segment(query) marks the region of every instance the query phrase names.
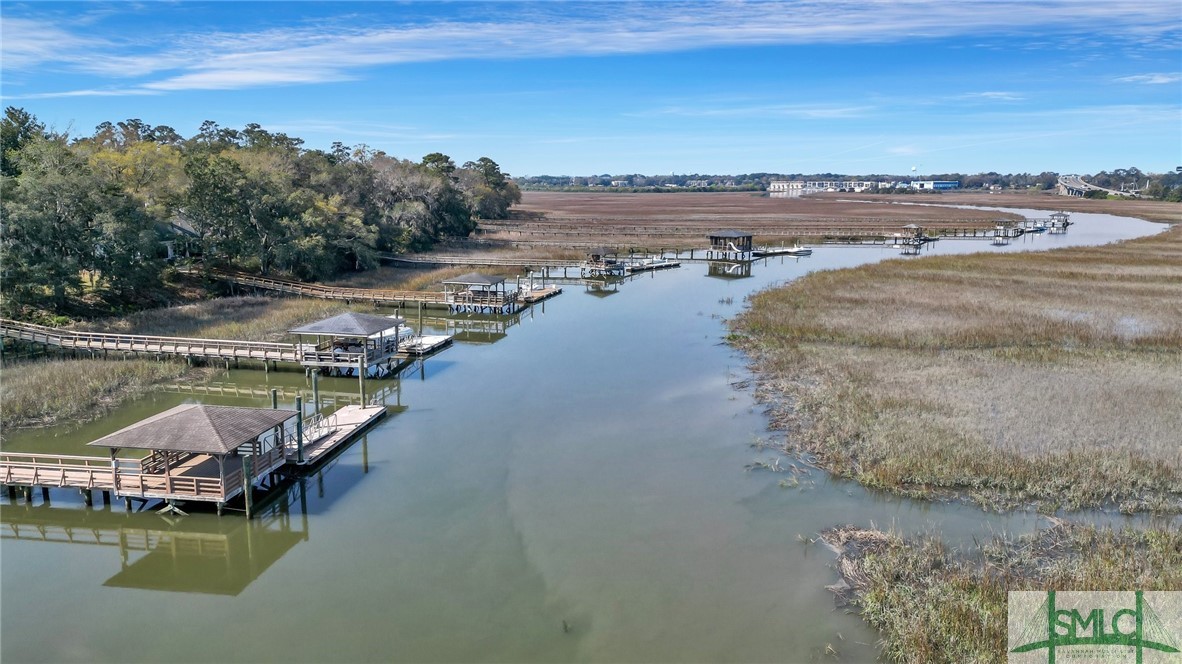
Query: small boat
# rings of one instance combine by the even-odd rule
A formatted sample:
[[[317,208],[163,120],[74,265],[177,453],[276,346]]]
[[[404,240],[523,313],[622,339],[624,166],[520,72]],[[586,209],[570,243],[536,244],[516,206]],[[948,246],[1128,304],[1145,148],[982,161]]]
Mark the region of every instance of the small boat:
[[[807,256],[812,254],[812,249],[806,247],[802,247],[798,245],[789,249],[785,252],[787,255],[796,256]]]

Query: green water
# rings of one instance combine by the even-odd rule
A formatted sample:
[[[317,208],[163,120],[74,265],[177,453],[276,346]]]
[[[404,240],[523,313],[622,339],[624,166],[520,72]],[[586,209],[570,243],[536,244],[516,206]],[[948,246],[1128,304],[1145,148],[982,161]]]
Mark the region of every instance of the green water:
[[[829,550],[800,540],[838,523],[939,531],[955,544],[1003,530],[1022,532],[1043,524],[1034,514],[990,515],[971,507],[898,500],[810,471],[797,488],[780,488],[781,474],[744,470],[745,465],[775,456],[751,445],[769,437],[764,416],[747,388],[747,360],[724,343],[725,324],[752,291],[813,271],[894,257],[897,251],[879,248],[819,248],[812,257],[758,262],[747,279],[710,278],[706,264],[692,263],[621,283],[609,297],[578,284],[501,328],[456,345],[408,371],[401,380],[371,381],[392,414],[320,470],[292,485],[258,521],[200,514],[168,519],[148,511],[125,514],[122,503],[87,509],[71,491],[0,504],[0,654],[4,661],[822,661],[829,643],[849,662],[874,659],[876,634],[854,616],[835,608],[825,585],[836,581]],[[161,393],[125,406],[96,423],[13,434],[6,448],[66,451],[182,401],[269,405],[269,388],[283,389],[285,404],[312,392],[302,373],[240,370],[219,377],[219,386],[242,395]],[[1106,241],[1157,231],[1158,226],[1096,215],[1075,215],[1078,224],[1063,238],[1039,238],[1006,250]],[[357,381],[321,380],[322,396],[347,400]],[[985,244],[940,242],[935,251],[985,249]]]

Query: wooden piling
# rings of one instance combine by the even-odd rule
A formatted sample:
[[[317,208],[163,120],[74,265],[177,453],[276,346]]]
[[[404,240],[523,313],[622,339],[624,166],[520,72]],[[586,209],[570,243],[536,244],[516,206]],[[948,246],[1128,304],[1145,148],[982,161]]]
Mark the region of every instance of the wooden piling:
[[[41,487],[42,498],[45,503],[50,503],[50,492],[48,487]]]
[[[297,412],[296,432],[297,450],[297,464],[304,464],[303,419],[303,409],[302,396],[296,396],[295,401]]]
[[[87,489],[79,489],[84,503],[88,507],[93,505],[93,495],[91,491]]]
[[[251,477],[252,469],[252,456],[243,456],[243,490],[246,518],[250,519],[252,515],[253,497],[253,478]]]
[[[313,399],[315,412],[320,412],[321,406],[318,382],[319,371],[313,371],[311,375],[312,381]]]
[[[358,360],[359,380],[359,392],[361,405],[364,406],[366,402],[365,385],[365,380],[366,362],[365,355],[364,352]]]

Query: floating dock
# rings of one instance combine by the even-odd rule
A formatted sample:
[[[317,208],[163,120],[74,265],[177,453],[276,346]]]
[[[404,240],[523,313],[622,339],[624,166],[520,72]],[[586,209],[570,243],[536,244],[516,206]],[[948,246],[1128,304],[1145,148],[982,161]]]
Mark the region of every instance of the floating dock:
[[[450,344],[453,338],[451,335],[419,335],[402,342],[399,347],[401,352],[409,356],[422,356],[430,354],[439,350]]]
[[[525,303],[530,304],[536,303],[550,298],[562,293],[562,289],[557,286],[546,286],[542,287],[535,287],[532,289],[522,289],[522,299]]]
[[[316,464],[328,454],[345,444],[386,414],[386,408],[382,406],[368,406],[348,405],[327,416],[315,420],[305,427],[302,460],[298,458],[297,451],[288,445],[287,463],[302,466],[311,466]]]

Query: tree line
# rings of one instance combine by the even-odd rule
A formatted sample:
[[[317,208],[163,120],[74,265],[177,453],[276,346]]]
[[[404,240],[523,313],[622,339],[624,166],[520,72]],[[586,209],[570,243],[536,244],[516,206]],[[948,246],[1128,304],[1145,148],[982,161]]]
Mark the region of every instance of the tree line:
[[[50,130],[24,109],[8,107],[0,124],[0,288],[5,315],[16,315],[28,308],[57,308],[84,294],[93,294],[112,304],[126,303],[159,286],[170,249],[266,274],[275,271],[310,280],[376,267],[380,253],[424,250],[445,237],[469,235],[479,218],[504,218],[521,196],[516,184],[488,156],[457,166],[449,156],[435,152],[416,162],[395,158],[377,149],[333,143],[331,150],[304,149],[302,139],[267,131],[256,123],[237,130],[206,120],[197,134],[186,139],[169,126],[152,126],[138,119],[99,124],[92,135],[76,137]]]
[[[805,181],[867,181],[891,183],[907,183],[913,180],[939,180],[960,182],[960,189],[981,189],[986,188],[1050,190],[1056,187],[1059,173],[1045,171],[1037,174],[988,172],[972,174],[958,173],[925,174],[921,177],[914,174],[863,174],[857,175],[826,173],[813,174],[791,173],[755,173],[734,175],[682,174],[658,175],[626,174],[607,174],[584,176],[560,176],[542,175],[518,178],[517,182],[525,190],[558,190],[579,191],[597,188],[610,188],[615,191],[657,191],[673,188],[700,191],[764,191],[772,181],[792,180]],[[1090,182],[1111,189],[1136,189],[1144,197],[1159,200],[1182,201],[1182,172],[1147,173],[1134,168],[1100,172],[1084,178]],[[909,191],[901,188],[894,191],[905,193]]]

